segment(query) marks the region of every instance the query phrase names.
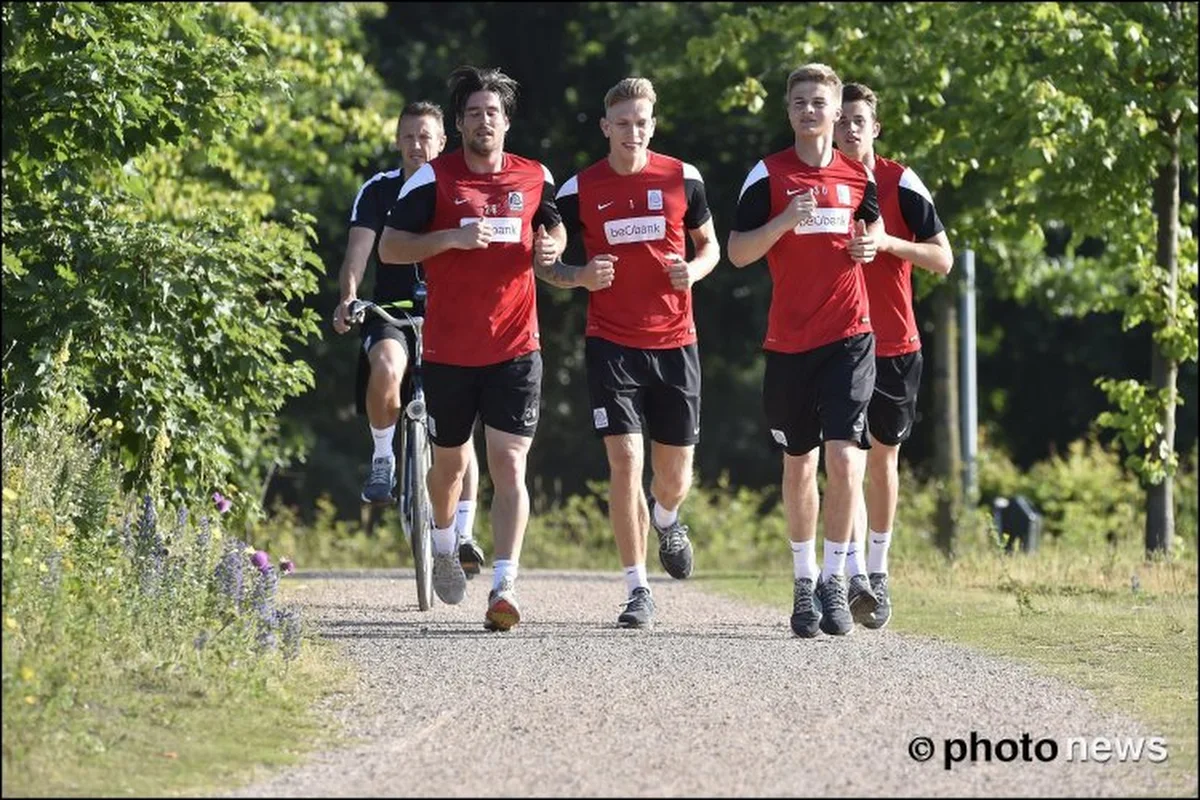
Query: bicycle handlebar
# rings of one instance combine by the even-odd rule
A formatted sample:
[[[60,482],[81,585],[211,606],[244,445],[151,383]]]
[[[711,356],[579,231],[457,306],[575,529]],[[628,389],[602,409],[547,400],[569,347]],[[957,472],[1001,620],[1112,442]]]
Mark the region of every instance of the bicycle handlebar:
[[[405,314],[406,319],[398,319],[390,314],[382,307],[368,300],[357,299],[350,304],[347,310],[347,319],[354,324],[361,324],[364,320],[367,312],[371,312],[387,322],[402,328],[406,327],[417,328],[424,322],[424,317]],[[388,304],[395,308],[408,309],[415,307],[412,300],[403,300]]]

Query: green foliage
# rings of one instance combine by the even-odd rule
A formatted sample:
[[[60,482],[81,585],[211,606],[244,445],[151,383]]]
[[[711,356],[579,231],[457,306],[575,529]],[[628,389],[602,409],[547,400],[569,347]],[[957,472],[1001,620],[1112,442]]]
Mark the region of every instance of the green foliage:
[[[983,447],[978,464],[981,505],[965,511],[961,544],[964,552],[993,550],[996,541],[990,505],[994,497],[1026,495],[1043,515],[1045,540],[1070,548],[1125,546],[1136,541],[1145,521],[1138,478],[1123,468],[1117,451],[1090,438],[1071,443],[1067,449],[1022,472],[999,447]],[[700,569],[771,572],[790,564],[786,521],[776,486],[760,490],[734,484],[724,474],[711,487],[696,480],[682,510]],[[358,521],[339,520],[333,502],[323,496],[316,521],[305,525],[295,509],[277,505],[271,518],[257,526],[251,538],[275,552],[294,553],[298,564],[307,567],[338,568],[407,567],[413,563],[394,512],[388,510],[369,535]],[[591,481],[587,492],[533,509],[525,539],[520,563],[531,568],[620,569],[608,517],[608,481]],[[934,546],[938,491],[937,480],[912,473],[901,461],[900,497],[895,528],[901,538]],[[1197,524],[1195,447],[1179,471],[1175,496],[1181,555],[1189,544],[1195,547]],[[486,552],[492,553],[492,539],[486,511],[489,492],[486,487],[480,490],[481,509],[473,531]],[[652,546],[648,568],[659,570]]]
[[[67,765],[118,746],[126,730],[110,722],[138,712],[157,691],[181,685],[216,704],[275,703],[297,690],[282,673],[300,646],[299,618],[292,611],[275,607],[274,576],[253,571],[241,543],[223,530],[216,513],[203,514],[191,525],[189,509],[211,507],[206,496],[170,506],[147,494],[139,503],[122,491],[110,447],[102,437],[113,425],[89,418],[94,435],[81,423],[66,423],[59,403],[33,415],[5,409],[3,437],[3,693],[4,787],[37,783],[40,770],[57,768],[47,752],[66,753]],[[234,598],[219,566],[230,564],[230,553],[246,573]]]
[[[659,67],[676,85],[659,86],[660,93],[686,92],[713,111],[735,109],[782,119],[777,102],[790,70],[810,60],[832,64],[845,80],[865,81],[879,93],[882,153],[913,165],[936,196],[953,244],[976,249],[1004,293],[1062,315],[1120,311],[1124,330],[1149,324],[1161,356],[1175,364],[1195,361],[1197,353],[1195,205],[1187,202],[1179,214],[1178,275],[1174,278],[1157,240],[1159,229],[1174,223],[1153,188],[1175,158],[1182,167],[1184,198],[1197,194],[1197,6],[1185,3],[1097,4],[908,4],[810,3],[801,5],[741,4],[713,11],[702,34],[688,36],[686,65],[678,65],[673,47],[644,59],[657,79]],[[1152,484],[1174,471],[1175,457],[1152,434],[1175,409],[1147,385],[1108,380],[1103,385],[1116,409],[1101,421],[1118,428],[1131,452],[1130,466]],[[648,37],[672,38],[671,21],[656,4],[642,4],[621,22]],[[1047,234],[1067,234],[1064,255],[1046,255]]]
[[[248,503],[257,503],[258,484],[273,465],[295,458],[303,445],[282,429],[277,417],[286,400],[313,387],[313,370],[293,353],[317,334],[317,312],[305,305],[325,267],[314,250],[321,197],[332,187],[345,191],[356,183],[355,160],[377,148],[386,91],[337,35],[356,28],[361,11],[352,4],[330,4],[307,11],[282,4],[137,4],[43,3],[4,6],[4,313],[5,391],[17,396],[16,407],[41,408],[57,390],[47,383],[49,356],[70,341],[66,382],[104,417],[123,424],[116,437],[128,486],[169,483],[182,491],[245,490]]]

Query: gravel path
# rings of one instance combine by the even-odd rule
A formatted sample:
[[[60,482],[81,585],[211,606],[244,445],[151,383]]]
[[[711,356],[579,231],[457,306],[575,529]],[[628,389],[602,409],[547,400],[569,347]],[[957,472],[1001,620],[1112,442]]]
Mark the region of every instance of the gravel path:
[[[858,628],[845,638],[795,639],[781,612],[713,596],[692,583],[651,578],[659,612],[654,630],[633,632],[614,626],[625,588],[619,575],[528,571],[517,582],[524,621],[507,634],[487,633],[481,627],[491,577],[489,569],[471,583],[462,605],[417,612],[411,571],[301,573],[289,579],[289,595],[360,670],[356,690],[328,708],[354,743],[244,787],[231,796],[780,796],[1129,796],[1181,791],[1167,780],[1165,764],[1068,761],[1067,738],[1157,736],[1138,723],[1101,711],[1088,693],[1002,659],[922,638]],[[1060,747],[1055,761],[1013,761],[943,766],[943,740],[970,736],[972,731],[992,740],[1053,737]],[[909,742],[918,735],[932,738],[936,754],[923,764],[909,756]]]

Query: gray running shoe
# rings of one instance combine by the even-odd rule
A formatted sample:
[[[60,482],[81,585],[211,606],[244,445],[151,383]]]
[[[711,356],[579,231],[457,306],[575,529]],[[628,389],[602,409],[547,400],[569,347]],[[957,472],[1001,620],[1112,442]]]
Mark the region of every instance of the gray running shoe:
[[[814,605],[814,582],[806,577],[794,580],[794,604],[790,622],[792,631],[796,636],[804,638],[812,638],[817,635],[821,616]]]
[[[821,614],[820,629],[829,635],[847,635],[853,630],[853,619],[850,612],[847,595],[847,580],[844,574],[826,577],[818,582],[815,593],[816,603]]]
[[[618,618],[618,625],[622,627],[633,628],[649,627],[652,623],[653,615],[655,608],[650,588],[639,586],[633,590],[624,605],[624,609]]]
[[[460,563],[457,550],[453,550],[447,554],[439,554],[435,552],[432,569],[432,583],[438,598],[448,605],[455,605],[461,602],[465,594],[466,586],[466,576]]]
[[[395,484],[395,460],[393,456],[373,458],[369,475],[361,494],[362,501],[374,505],[386,505],[395,502],[393,491]]]
[[[871,627],[870,620],[878,605],[877,599],[872,591],[871,585],[866,575],[854,575],[849,578],[847,595],[849,607],[854,621],[867,627]]]
[[[689,528],[684,525],[678,519],[664,530],[654,523],[653,506],[651,512],[651,523],[659,539],[659,560],[665,571],[675,579],[686,579],[693,572],[693,548],[688,536]]]
[[[891,606],[887,573],[873,573],[869,575],[870,586],[877,601],[877,606],[867,622],[863,623],[865,627],[872,629],[881,629],[887,625],[891,615]]]
[[[480,573],[481,568],[485,563],[484,553],[476,540],[472,537],[465,537],[460,534],[458,540],[459,561],[469,581]]]
[[[508,631],[520,621],[520,611],[516,600],[514,582],[511,578],[503,578],[499,587],[492,590],[489,595],[489,602],[484,624],[485,629],[492,631]]]

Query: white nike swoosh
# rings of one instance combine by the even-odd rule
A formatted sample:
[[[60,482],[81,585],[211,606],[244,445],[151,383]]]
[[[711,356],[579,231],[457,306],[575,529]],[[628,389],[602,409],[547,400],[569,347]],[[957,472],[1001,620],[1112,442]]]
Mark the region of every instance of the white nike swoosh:
[[[467,199],[455,199],[455,205],[460,205],[470,201]]]
[[[789,197],[806,190],[802,189],[790,189],[785,192]]]
[[[606,202],[608,203],[598,204],[597,209],[601,211],[605,209],[613,204],[612,202]]]

